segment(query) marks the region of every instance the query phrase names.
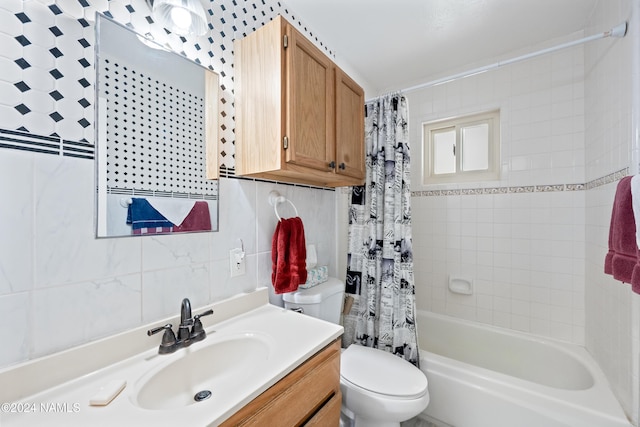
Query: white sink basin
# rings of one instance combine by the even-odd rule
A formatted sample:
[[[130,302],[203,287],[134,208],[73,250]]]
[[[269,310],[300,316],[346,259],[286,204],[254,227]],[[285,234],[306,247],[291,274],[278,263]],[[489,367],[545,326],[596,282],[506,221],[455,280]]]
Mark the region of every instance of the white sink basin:
[[[247,382],[257,370],[263,369],[273,353],[273,340],[266,334],[250,332],[227,334],[211,334],[203,341],[169,355],[163,355],[157,357],[167,357],[167,363],[156,368],[141,377],[136,386],[137,392],[133,396],[134,403],[144,409],[159,410],[170,410],[189,406],[215,402],[234,389]]]
[[[204,318],[207,338],[169,355],[158,355],[159,336],[152,339],[146,336],[147,330],[167,323],[178,324],[179,316],[170,317],[74,349],[33,361],[0,372],[0,384],[11,384],[11,387],[0,387],[0,402],[24,402],[24,408],[61,405],[68,410],[28,412],[0,413],[0,426],[5,427],[61,426],[70,427],[155,426],[180,426],[199,427],[219,425],[310,357],[342,335],[343,327],[268,304],[268,289],[262,288],[255,291],[215,303],[202,309],[214,309],[214,316]],[[91,406],[88,402],[113,381],[126,382],[125,388],[106,406]],[[193,400],[197,392],[211,390],[211,396],[200,402]]]

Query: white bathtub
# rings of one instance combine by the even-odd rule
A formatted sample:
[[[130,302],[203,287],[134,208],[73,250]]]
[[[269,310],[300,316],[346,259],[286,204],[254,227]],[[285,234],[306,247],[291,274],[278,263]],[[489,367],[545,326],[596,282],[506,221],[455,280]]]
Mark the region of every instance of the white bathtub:
[[[421,368],[426,374],[429,382],[430,402],[422,416],[427,419],[439,420],[455,427],[627,427],[631,426],[609,388],[603,373],[584,348],[503,329],[460,320],[424,311],[418,311],[417,321]]]

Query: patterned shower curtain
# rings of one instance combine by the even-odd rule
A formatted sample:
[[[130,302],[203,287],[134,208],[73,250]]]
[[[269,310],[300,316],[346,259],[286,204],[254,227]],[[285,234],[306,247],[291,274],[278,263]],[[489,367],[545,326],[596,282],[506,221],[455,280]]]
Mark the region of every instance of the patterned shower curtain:
[[[350,322],[345,316],[345,329],[355,329],[344,333],[354,342],[367,346],[382,349],[402,357],[415,365],[419,364],[415,319],[415,292],[411,232],[410,183],[410,163],[408,131],[408,112],[407,101],[402,94],[397,93],[376,99],[365,106],[366,181],[363,187],[353,187],[349,208],[349,247],[346,292],[353,295],[356,302],[350,313]]]

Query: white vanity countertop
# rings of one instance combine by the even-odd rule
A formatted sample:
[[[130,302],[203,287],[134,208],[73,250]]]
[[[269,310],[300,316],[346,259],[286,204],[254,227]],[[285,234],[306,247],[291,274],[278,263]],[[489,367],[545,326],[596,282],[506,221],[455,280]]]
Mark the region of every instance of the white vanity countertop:
[[[16,386],[15,399],[7,389],[1,394],[0,427],[33,426],[174,426],[216,426],[281,379],[311,356],[342,335],[343,327],[261,302],[266,291],[262,288],[254,295],[247,295],[250,301],[248,311],[231,316],[220,322],[204,321],[217,315],[202,318],[208,335],[206,339],[169,355],[158,355],[157,349],[162,333],[150,338],[146,334],[147,328],[168,323],[163,321],[127,332],[125,337],[114,337],[84,346],[74,353],[73,349],[54,359],[45,358],[0,371],[0,388]],[[256,334],[268,337],[268,350],[261,356],[264,367],[253,372],[234,387],[223,390],[211,390],[214,394],[210,399],[168,409],[144,409],[137,404],[137,393],[150,373],[154,372],[188,354],[222,339],[244,334]],[[133,339],[147,340],[153,347],[105,365],[90,372],[77,372],[67,380],[48,387],[42,391],[20,397],[21,382],[43,382],[41,377],[57,366],[63,371],[73,370],[73,364],[84,365],[83,359],[94,347],[96,358],[105,357],[98,352],[104,351],[105,345],[120,345]],[[113,379],[126,380],[127,386],[108,406],[89,406],[89,400],[102,387]],[[193,310],[194,315],[211,307],[225,311],[223,302]],[[243,303],[240,297],[232,301],[236,308]]]

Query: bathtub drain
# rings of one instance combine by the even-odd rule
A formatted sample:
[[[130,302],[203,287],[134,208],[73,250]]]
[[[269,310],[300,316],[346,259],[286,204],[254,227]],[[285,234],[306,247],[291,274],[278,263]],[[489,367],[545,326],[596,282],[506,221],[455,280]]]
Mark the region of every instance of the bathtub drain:
[[[207,399],[212,395],[211,391],[207,390],[202,390],[194,395],[194,399],[196,402],[200,402]]]

